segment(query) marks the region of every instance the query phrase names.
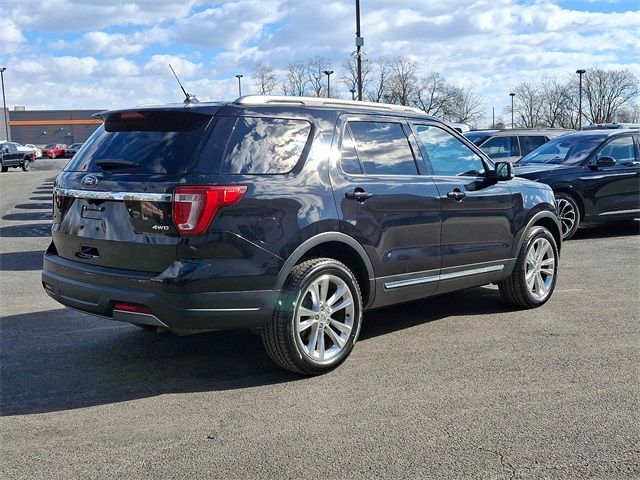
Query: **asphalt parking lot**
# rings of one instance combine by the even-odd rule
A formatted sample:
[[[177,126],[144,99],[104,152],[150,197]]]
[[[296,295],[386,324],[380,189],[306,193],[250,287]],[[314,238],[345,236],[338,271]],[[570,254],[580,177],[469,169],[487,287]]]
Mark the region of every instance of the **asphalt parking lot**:
[[[151,334],[133,327],[67,310],[45,296],[40,284],[41,257],[48,244],[52,182],[65,160],[39,159],[30,173],[14,170],[0,175],[1,214],[0,225],[1,314],[0,335],[0,477],[9,479],[94,478],[391,478],[526,478],[577,479],[640,478],[640,238],[638,221],[581,231],[563,247],[558,288],[549,303],[536,311],[517,311],[502,303],[495,288],[484,287],[366,314],[360,340],[349,360],[336,371],[318,378],[301,378],[280,370],[269,361],[257,336],[245,331],[216,332],[185,337]]]

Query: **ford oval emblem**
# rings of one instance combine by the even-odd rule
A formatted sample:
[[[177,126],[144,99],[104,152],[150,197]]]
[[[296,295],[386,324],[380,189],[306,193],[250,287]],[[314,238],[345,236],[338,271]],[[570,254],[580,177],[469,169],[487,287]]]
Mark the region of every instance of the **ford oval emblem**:
[[[82,186],[89,187],[93,187],[97,186],[99,182],[99,178],[97,176],[93,175],[88,175],[84,177],[83,178],[81,182]]]

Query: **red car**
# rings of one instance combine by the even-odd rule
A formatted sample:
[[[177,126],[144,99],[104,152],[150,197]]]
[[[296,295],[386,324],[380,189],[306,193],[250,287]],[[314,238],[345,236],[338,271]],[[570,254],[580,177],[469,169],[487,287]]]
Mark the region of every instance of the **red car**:
[[[50,144],[45,146],[42,150],[43,154],[50,158],[64,157],[65,155],[67,146],[64,144]]]

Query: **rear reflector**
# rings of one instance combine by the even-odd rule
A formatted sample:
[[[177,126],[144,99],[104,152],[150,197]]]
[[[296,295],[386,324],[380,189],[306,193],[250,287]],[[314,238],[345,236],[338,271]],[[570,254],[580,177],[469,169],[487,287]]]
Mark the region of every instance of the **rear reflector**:
[[[234,204],[241,200],[247,189],[247,186],[190,186],[176,188],[173,197],[173,220],[176,227],[181,234],[190,235],[196,235],[204,233],[208,229],[215,214],[221,207]]]
[[[137,313],[150,314],[152,313],[152,310],[148,307],[140,305],[130,304],[123,304],[121,303],[114,306],[114,310],[118,310]]]

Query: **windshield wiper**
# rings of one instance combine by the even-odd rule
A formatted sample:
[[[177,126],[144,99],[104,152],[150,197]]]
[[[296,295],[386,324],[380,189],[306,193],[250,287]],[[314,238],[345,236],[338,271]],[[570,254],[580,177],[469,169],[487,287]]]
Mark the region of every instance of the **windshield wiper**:
[[[103,169],[129,168],[135,168],[140,166],[140,164],[136,162],[126,160],[108,159],[98,160],[94,163],[98,166]]]

